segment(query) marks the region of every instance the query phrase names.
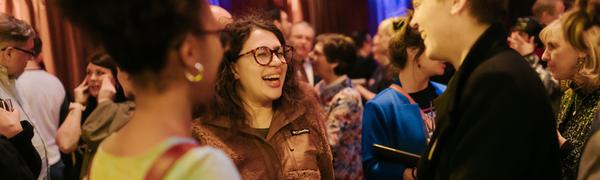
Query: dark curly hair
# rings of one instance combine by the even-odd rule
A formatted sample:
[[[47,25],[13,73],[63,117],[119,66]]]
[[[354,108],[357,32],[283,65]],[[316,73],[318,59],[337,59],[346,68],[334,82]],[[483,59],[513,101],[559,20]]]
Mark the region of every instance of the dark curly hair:
[[[179,45],[187,32],[199,32],[204,30],[201,23],[199,13],[208,3],[198,0],[88,0],[84,1],[78,0],[56,0],[62,13],[85,30],[92,38],[100,41],[106,51],[110,54],[121,69],[129,73],[135,78],[140,78],[143,74],[152,75],[161,72],[167,63],[167,53],[170,49]],[[137,82],[157,82],[153,77],[147,77],[143,80]]]
[[[232,121],[233,125],[231,129],[235,131],[238,127],[246,125],[248,118],[248,112],[245,108],[242,98],[236,90],[240,85],[239,80],[234,77],[233,66],[239,59],[239,55],[244,45],[253,31],[257,29],[265,30],[273,33],[277,38],[283,47],[286,43],[284,37],[280,30],[270,22],[265,21],[256,15],[250,15],[237,20],[226,26],[221,36],[222,40],[231,46],[225,53],[224,58],[219,67],[215,88],[216,96],[211,102],[209,107],[205,107],[207,111],[205,111],[204,117],[201,117],[202,120],[210,120],[221,117],[225,117]],[[282,91],[282,96],[273,102],[273,109],[276,111],[291,111],[289,112],[281,112],[287,114],[296,109],[295,106],[300,106],[299,100],[304,96],[302,91],[294,74],[295,70],[291,60],[287,60],[288,65]]]
[[[415,60],[423,54],[425,47],[423,41],[418,32],[409,25],[412,16],[411,12],[404,17],[399,18],[398,20],[394,22],[394,29],[396,29],[390,40],[389,45],[389,51],[390,61],[393,65],[399,69],[404,69],[406,65],[408,60],[407,48],[417,48],[418,50],[415,56]]]
[[[356,60],[356,47],[353,40],[349,37],[344,35],[331,33],[329,34],[324,34],[317,36],[315,44],[320,43],[323,45],[323,53],[329,63],[339,63],[334,69],[334,73],[337,75],[343,75],[348,73],[352,68],[352,66]]]

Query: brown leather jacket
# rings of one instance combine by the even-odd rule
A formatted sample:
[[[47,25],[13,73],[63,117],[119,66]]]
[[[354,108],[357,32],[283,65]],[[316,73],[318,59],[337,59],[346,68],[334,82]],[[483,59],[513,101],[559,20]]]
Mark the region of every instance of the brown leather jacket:
[[[231,121],[224,117],[211,120],[195,121],[193,128],[193,135],[200,143],[219,148],[229,155],[236,165],[243,179],[334,179],[331,149],[327,142],[326,136],[319,112],[312,112],[319,108],[318,103],[313,106],[302,106],[288,115],[276,111],[265,140],[260,133],[248,126],[241,127],[237,132],[230,131]]]

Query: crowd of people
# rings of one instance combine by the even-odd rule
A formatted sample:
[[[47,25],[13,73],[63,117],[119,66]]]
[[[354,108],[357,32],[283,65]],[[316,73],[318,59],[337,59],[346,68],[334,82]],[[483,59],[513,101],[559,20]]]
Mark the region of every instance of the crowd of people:
[[[519,17],[514,25],[507,24],[509,1],[487,0],[412,0],[414,9],[403,15],[382,20],[373,38],[366,32],[317,34],[310,23],[302,21],[292,23],[285,11],[275,8],[236,17],[220,7],[211,5],[204,0],[177,1],[149,0],[139,3],[133,1],[97,0],[86,2],[75,0],[57,0],[61,13],[103,47],[87,59],[85,79],[72,92],[74,98],[69,98],[61,82],[42,68],[40,55],[42,42],[30,24],[0,12],[0,179],[349,179],[600,179],[600,2],[596,0],[537,0],[532,8],[533,17]]]

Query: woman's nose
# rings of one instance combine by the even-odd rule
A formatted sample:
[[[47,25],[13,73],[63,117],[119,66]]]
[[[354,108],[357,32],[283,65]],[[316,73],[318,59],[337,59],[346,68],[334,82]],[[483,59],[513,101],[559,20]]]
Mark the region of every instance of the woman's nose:
[[[543,61],[549,61],[551,60],[550,55],[550,53],[547,49],[545,50],[544,51],[541,58]]]

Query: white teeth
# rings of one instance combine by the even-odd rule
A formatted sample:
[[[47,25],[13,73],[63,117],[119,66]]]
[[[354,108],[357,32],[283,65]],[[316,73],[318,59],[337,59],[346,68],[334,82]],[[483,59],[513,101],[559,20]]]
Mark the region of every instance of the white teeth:
[[[275,75],[263,76],[263,79],[277,79],[281,76],[277,74]]]

